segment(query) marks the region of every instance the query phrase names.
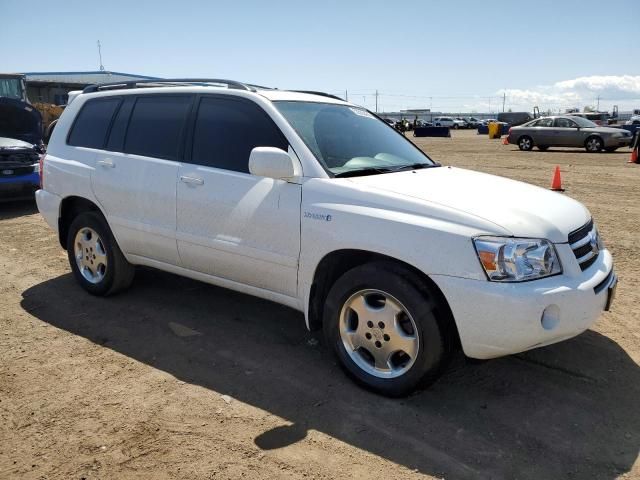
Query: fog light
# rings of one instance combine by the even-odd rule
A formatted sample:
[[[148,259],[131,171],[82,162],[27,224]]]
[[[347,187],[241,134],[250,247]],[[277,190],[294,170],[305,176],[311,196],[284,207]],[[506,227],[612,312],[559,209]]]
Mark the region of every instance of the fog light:
[[[560,319],[559,317],[560,313],[558,305],[549,305],[543,312],[541,319],[541,323],[542,327],[546,330],[551,330],[555,328],[558,324]]]

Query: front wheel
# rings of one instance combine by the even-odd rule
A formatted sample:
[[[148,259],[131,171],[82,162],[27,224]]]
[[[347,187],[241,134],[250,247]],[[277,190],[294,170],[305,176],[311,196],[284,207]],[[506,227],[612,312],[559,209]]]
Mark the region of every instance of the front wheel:
[[[587,152],[593,153],[600,152],[603,148],[603,143],[601,138],[597,137],[590,137],[586,140],[585,144],[585,148]]]
[[[434,381],[438,377],[450,356],[452,344],[445,315],[436,296],[412,273],[394,264],[386,262],[377,262],[353,268],[338,279],[329,292],[325,305],[323,324],[328,344],[333,349],[346,373],[362,386],[383,395],[394,397],[403,396]]]
[[[531,137],[525,136],[523,136],[518,139],[518,146],[521,151],[528,151],[532,150],[533,146],[533,141]]]
[[[110,295],[126,288],[131,284],[136,269],[125,258],[115,240],[105,220],[98,212],[85,212],[77,216],[70,225],[67,241],[67,250],[69,262],[73,273],[79,284],[89,293],[100,296]]]

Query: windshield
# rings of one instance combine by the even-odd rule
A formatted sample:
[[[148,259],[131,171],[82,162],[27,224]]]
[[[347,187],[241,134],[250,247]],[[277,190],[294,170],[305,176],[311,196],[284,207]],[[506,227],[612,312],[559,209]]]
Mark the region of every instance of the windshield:
[[[574,116],[570,118],[577,123],[579,127],[597,127],[598,125],[593,122],[582,117]]]
[[[356,172],[381,173],[400,170],[405,167],[423,168],[437,165],[407,139],[365,109],[346,105],[291,101],[277,101],[273,103],[283,115],[325,168],[335,175],[346,176]]]
[[[22,100],[23,98],[22,84],[20,79],[0,78],[0,97],[6,97],[14,99]]]

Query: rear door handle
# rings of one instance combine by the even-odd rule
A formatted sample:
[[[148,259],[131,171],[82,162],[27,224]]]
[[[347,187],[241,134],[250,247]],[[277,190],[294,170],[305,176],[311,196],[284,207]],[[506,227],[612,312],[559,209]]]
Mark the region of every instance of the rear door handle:
[[[105,167],[112,168],[116,167],[115,166],[115,164],[112,159],[102,159],[104,160],[99,160],[98,163],[99,164]]]
[[[201,178],[197,177],[184,176],[180,176],[180,181],[187,184],[194,185],[203,185],[205,181]]]

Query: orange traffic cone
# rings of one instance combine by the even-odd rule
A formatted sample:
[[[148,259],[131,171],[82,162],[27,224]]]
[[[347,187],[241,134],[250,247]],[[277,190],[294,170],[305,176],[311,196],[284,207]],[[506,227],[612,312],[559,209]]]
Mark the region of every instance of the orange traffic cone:
[[[562,183],[560,170],[559,166],[556,166],[553,177],[551,188],[552,191],[558,191],[563,192],[564,190],[562,187]]]
[[[636,149],[634,148],[631,153],[631,156],[628,162],[628,163],[635,164],[640,163],[638,160],[638,149]]]
[[[508,137],[509,136],[505,136],[503,139],[502,143],[503,145],[507,145],[509,144]]]

